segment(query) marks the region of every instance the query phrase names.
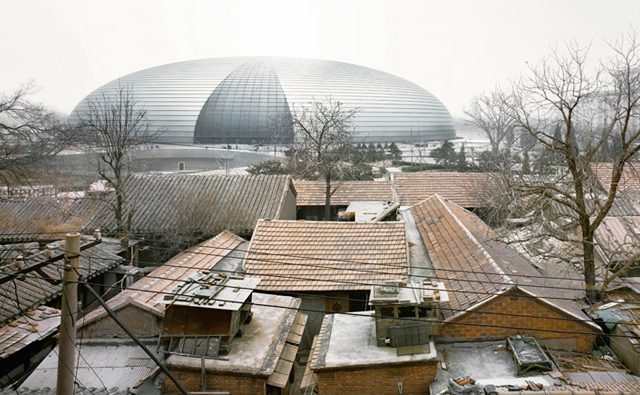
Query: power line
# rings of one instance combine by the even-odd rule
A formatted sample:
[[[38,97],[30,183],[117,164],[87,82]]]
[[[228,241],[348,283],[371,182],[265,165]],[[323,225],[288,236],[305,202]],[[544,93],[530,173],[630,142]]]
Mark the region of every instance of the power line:
[[[356,298],[328,296],[324,294],[319,294],[306,292],[284,291],[279,291],[277,294],[295,297],[311,296],[325,299],[367,303],[369,300]],[[534,318],[548,319],[548,317],[544,317],[537,315],[520,314],[501,312],[493,312],[476,309],[463,309],[441,306],[440,309],[455,312],[478,312],[490,315],[509,316],[513,317]],[[165,277],[146,275],[144,278],[156,279],[162,281],[169,281],[172,283],[193,283],[189,280],[177,279],[169,279]],[[566,321],[584,323],[595,323],[591,320],[575,318],[553,318],[553,320],[562,321]],[[640,323],[631,322],[622,320],[620,321],[603,321],[603,323],[635,325],[640,326]],[[540,298],[529,295],[512,295],[509,297],[522,298],[531,298],[536,300]],[[243,287],[239,286],[234,286],[234,288],[246,290],[254,290],[254,288]],[[411,289],[432,289],[428,287],[405,287]],[[500,293],[487,293],[488,297],[503,295]],[[212,271],[216,271],[234,273],[238,273],[231,271],[209,269]],[[132,290],[132,288],[127,288],[123,291]]]
[[[551,329],[547,329],[526,327],[520,327],[492,324],[465,323],[455,322],[444,322],[448,325],[471,326],[497,328],[530,331],[532,330],[546,332],[564,334],[582,334],[587,335],[596,336],[600,333]],[[328,313],[323,310],[307,308],[303,309],[295,307],[286,306],[264,303],[258,303],[252,300],[252,305],[266,307],[279,308],[291,310],[311,312],[324,314]],[[129,290],[145,293],[153,293],[163,295],[171,295],[175,296],[175,293],[162,291],[153,291],[148,289],[136,288],[130,287]],[[424,322],[423,319],[410,317],[401,317],[396,320],[418,322]],[[333,312],[332,314],[339,314],[363,317],[363,315],[356,312]],[[635,336],[610,334],[607,336],[626,338],[635,338]],[[228,299],[218,298],[217,301],[224,302],[234,302],[234,300]],[[536,317],[542,319],[554,319],[547,317]],[[84,284],[97,285],[96,283],[86,283]],[[469,310],[469,312],[473,312],[475,310]]]
[[[398,276],[398,274],[390,272],[331,266],[271,260],[262,258],[250,258],[255,261],[272,264],[281,264],[286,265],[326,269],[332,269],[338,271],[343,271],[354,272],[360,274],[365,273],[392,276]],[[537,284],[520,284],[507,282],[483,280],[482,284],[490,284],[508,286],[516,285],[533,288],[584,291],[584,288],[565,287]],[[360,283],[352,281],[338,280],[329,280],[313,279],[306,277],[295,277],[283,275],[271,274],[266,274],[265,277],[270,277],[296,279],[327,282],[334,282],[359,285],[380,285],[369,283]],[[425,271],[462,273],[475,274],[482,274],[488,276],[495,276],[502,277],[497,273],[479,271],[450,269],[424,268],[417,268]],[[436,274],[430,276],[424,275],[412,275],[407,272],[405,276],[426,279],[437,279],[451,281],[478,283],[478,279],[468,279],[443,277]],[[192,254],[224,258],[230,256],[227,254],[218,254],[188,251],[184,251],[185,254]],[[165,263],[154,267],[158,268],[164,266],[170,267],[183,268],[183,266]],[[547,299],[575,300],[571,298],[561,297],[550,297],[543,297]],[[546,278],[543,276],[532,276],[520,274],[519,276],[525,278]],[[116,261],[111,258],[96,257],[93,259]],[[465,290],[466,293],[476,293],[485,294],[488,292],[471,291]],[[563,281],[579,281],[576,279],[570,279],[564,278]],[[149,263],[156,264],[156,262],[140,261],[138,263]],[[375,263],[374,266],[386,266],[383,264]],[[251,274],[254,276],[260,276],[257,274]],[[411,267],[405,267],[407,270]]]

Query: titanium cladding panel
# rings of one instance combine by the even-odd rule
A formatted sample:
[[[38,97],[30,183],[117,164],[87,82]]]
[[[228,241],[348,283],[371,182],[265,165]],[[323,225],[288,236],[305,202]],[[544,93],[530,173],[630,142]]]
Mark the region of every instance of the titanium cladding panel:
[[[93,92],[80,102],[71,115],[72,120],[77,120],[79,113],[87,110],[89,101],[98,100],[121,86],[131,87],[139,105],[146,110],[153,127],[163,132],[161,142],[206,144],[223,143],[287,143],[293,140],[293,131],[275,127],[277,120],[289,115],[293,109],[311,101],[331,99],[342,102],[345,108],[359,108],[354,121],[354,142],[419,142],[451,139],[455,137],[453,122],[447,110],[437,98],[415,84],[393,75],[357,65],[330,61],[287,58],[239,57],[196,60],[163,65],[133,73],[111,82]]]

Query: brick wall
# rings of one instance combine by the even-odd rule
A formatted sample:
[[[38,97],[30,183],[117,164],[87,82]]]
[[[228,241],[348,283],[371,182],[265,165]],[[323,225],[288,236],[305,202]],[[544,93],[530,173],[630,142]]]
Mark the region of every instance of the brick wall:
[[[403,395],[420,394],[429,394],[429,385],[435,377],[437,361],[419,363],[365,368],[344,370],[324,370],[316,371],[318,395],[347,394],[398,394],[398,382],[402,381]]]
[[[474,310],[467,313],[449,323],[443,324],[438,341],[464,341],[498,339],[520,334],[533,336],[555,348],[570,349],[590,354],[597,333],[596,329],[583,323],[570,320],[577,318],[561,312],[529,296],[518,290],[514,290],[499,296]],[[488,314],[497,313],[527,315],[532,317],[518,317],[510,315]],[[580,333],[563,333],[544,331],[549,329],[556,331],[578,332]],[[526,329],[516,329],[492,327],[490,325]]]
[[[266,377],[249,376],[217,375],[211,373],[207,373],[207,390],[228,391],[230,395],[257,395],[266,393]],[[188,391],[202,391],[201,380],[201,371],[197,371],[177,370],[174,368],[170,370]],[[162,394],[180,394],[171,380],[165,377]]]
[[[162,332],[162,318],[147,311],[145,311],[134,305],[128,305],[114,312],[116,316],[135,334],[140,337],[156,337]],[[129,337],[107,314],[85,325],[82,329],[83,337],[88,338],[110,338],[114,337],[121,338],[127,338]],[[77,321],[82,323],[82,318]]]

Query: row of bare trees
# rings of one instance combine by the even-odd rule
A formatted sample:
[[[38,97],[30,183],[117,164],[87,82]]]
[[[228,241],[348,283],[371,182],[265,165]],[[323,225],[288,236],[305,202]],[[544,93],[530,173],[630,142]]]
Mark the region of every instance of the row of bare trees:
[[[573,43],[543,59],[539,64],[529,66],[528,73],[512,83],[509,89],[499,89],[476,98],[467,113],[469,122],[483,130],[489,138],[493,152],[497,154],[501,147],[511,148],[505,141],[513,131],[534,144],[523,144],[523,154],[527,159],[531,149],[539,155],[549,155],[554,158],[552,175],[541,177],[523,176],[521,170],[508,165],[502,168],[512,181],[520,202],[538,202],[537,196],[564,208],[579,229],[580,258],[588,300],[597,300],[595,249],[594,235],[609,213],[614,203],[624,171],[640,149],[640,41],[634,31],[609,44],[611,54],[608,59],[594,63],[589,59],[589,48]],[[609,173],[610,184],[603,188],[595,179],[592,168],[601,161],[613,162]],[[616,146],[615,151],[603,147]]]

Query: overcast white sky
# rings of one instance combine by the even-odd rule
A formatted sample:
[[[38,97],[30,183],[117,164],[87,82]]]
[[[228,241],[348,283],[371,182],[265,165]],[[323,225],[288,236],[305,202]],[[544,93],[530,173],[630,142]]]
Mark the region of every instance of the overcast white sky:
[[[592,57],[596,59],[606,54],[604,39],[613,39],[633,28],[640,33],[640,0],[547,0],[391,1],[377,0],[355,1],[275,1],[267,0],[245,1],[190,1],[126,0],[120,1],[7,0],[0,2],[0,58],[0,92],[11,91],[27,80],[34,80],[40,89],[36,98],[58,111],[68,113],[89,92],[112,79],[145,68],[176,61],[210,57],[255,55],[317,58],[349,62],[386,71],[413,81],[437,96],[455,116],[459,116],[474,95],[517,76],[525,70],[527,61],[535,63],[554,46],[575,39],[582,43],[593,42]]]

